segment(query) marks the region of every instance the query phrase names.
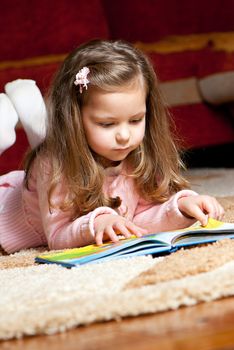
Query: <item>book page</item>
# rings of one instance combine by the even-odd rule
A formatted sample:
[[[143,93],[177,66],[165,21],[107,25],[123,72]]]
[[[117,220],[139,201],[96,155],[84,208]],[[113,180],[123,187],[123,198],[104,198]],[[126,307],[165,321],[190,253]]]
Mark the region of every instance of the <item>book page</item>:
[[[165,232],[160,233],[156,235],[157,239],[162,241],[173,246],[176,245],[177,247],[177,242],[181,244],[190,242],[196,243],[196,237],[198,243],[204,240],[204,242],[213,239],[212,241],[223,238],[233,238],[234,234],[234,223],[226,223],[210,218],[209,217],[208,223],[205,227],[201,226],[200,222],[197,222],[192,225],[188,227],[183,229]],[[220,236],[218,237],[217,233],[220,233]],[[207,240],[206,239],[207,236]]]

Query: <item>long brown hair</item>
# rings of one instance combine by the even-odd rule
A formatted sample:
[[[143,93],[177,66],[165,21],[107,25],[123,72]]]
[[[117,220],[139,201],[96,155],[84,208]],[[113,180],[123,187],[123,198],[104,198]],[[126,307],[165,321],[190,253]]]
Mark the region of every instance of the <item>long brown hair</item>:
[[[180,170],[183,165],[180,158],[179,153],[172,137],[169,122],[170,117],[160,92],[159,85],[155,72],[149,60],[143,53],[127,42],[118,41],[93,40],[82,45],[69,54],[62,64],[55,77],[48,95],[48,123],[45,141],[35,150],[31,152],[26,162],[26,184],[29,179],[31,166],[35,157],[47,158],[51,166],[51,182],[49,188],[48,198],[51,206],[51,197],[54,190],[61,180],[65,181],[68,193],[60,208],[64,210],[71,210],[72,219],[78,217],[100,206],[109,206],[116,209],[120,204],[119,198],[106,198],[103,192],[103,183],[104,175],[103,168],[95,158],[87,143],[82,121],[82,106],[89,93],[89,88],[81,94],[78,87],[74,85],[75,76],[81,68],[88,67],[90,71],[88,78],[91,86],[108,91],[117,90],[140,76],[142,76],[146,90],[146,130],[142,144],[127,157],[126,161],[132,170],[130,176],[134,176],[138,192],[147,200],[153,202],[162,202],[167,200],[171,194],[186,187],[187,183],[181,175]]]

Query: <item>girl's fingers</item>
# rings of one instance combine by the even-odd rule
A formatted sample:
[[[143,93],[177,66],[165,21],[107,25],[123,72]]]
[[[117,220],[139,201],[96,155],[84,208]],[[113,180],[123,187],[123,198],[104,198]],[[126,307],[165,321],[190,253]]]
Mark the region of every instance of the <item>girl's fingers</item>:
[[[96,229],[95,240],[97,245],[101,245],[103,244],[103,240],[107,239],[112,241],[113,242],[117,242],[120,240],[119,239],[118,235],[122,234],[125,238],[129,238],[133,235],[140,237],[148,232],[148,231],[137,226],[133,223],[124,218],[119,216],[117,217],[112,217],[112,216],[108,218],[107,217],[106,222],[102,222],[99,228],[96,221]]]
[[[223,217],[224,211],[224,209],[222,207],[215,198],[212,197],[204,197],[200,208],[200,205],[194,208],[194,217],[201,222],[202,226],[205,226],[207,223],[208,217],[210,217],[219,220]],[[206,216],[206,220],[205,218]]]
[[[224,214],[224,210],[222,206],[216,201],[216,206],[217,204],[216,211],[216,217],[218,220],[222,220]]]
[[[213,204],[214,210],[213,215],[212,217],[216,219],[220,219],[222,211],[222,207],[221,207],[218,202],[214,197],[213,199]]]
[[[141,228],[137,226],[133,223],[129,221],[127,221],[126,224],[127,228],[131,231],[131,233],[138,237],[142,237],[142,235],[146,234],[148,231],[145,229]]]
[[[220,207],[219,216],[219,220],[222,220],[224,215],[224,209],[221,205]]]
[[[202,208],[206,215],[207,213],[209,217],[216,218],[216,213],[217,209],[215,203],[212,201],[203,201],[202,206]]]
[[[224,214],[224,210],[223,208],[218,202],[215,198],[211,198],[213,199],[210,201],[205,202],[203,205],[203,207],[209,216],[210,217],[214,218],[219,220],[222,219],[222,218]]]
[[[95,240],[97,245],[102,245],[103,243],[103,235],[104,235],[103,231],[98,231],[100,232],[97,232],[95,236]]]
[[[132,234],[126,226],[122,223],[116,223],[114,227],[113,227],[115,231],[119,232],[122,235],[127,238],[130,238]]]
[[[208,215],[206,215],[200,207],[201,206],[195,205],[194,205],[190,207],[190,210],[187,210],[186,213],[187,215],[192,217],[199,221],[200,222],[202,226],[206,226],[208,222]]]
[[[133,235],[140,237],[148,232],[146,229],[143,229],[137,226],[133,223],[130,221],[126,220],[125,222],[120,222],[116,223],[113,227],[113,229],[124,236],[124,237],[129,238]]]
[[[105,235],[107,235],[113,243],[114,242],[118,242],[119,240],[119,239],[112,226],[108,226],[105,230]]]
[[[197,211],[197,214],[194,214],[197,216],[193,216],[201,223],[201,226],[206,226],[208,223],[208,215],[204,214],[200,209],[198,213]]]

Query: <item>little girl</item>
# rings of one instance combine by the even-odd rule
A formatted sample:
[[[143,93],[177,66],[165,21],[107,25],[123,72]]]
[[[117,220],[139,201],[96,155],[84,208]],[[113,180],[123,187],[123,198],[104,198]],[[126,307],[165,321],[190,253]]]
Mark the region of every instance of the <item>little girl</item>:
[[[47,111],[48,119],[45,138],[29,155],[26,162],[25,171],[15,171],[0,177],[0,194],[1,202],[0,225],[0,244],[6,252],[11,253],[25,248],[48,245],[50,249],[59,249],[84,246],[95,242],[99,245],[107,239],[117,242],[119,233],[126,238],[133,234],[139,237],[148,233],[183,228],[198,220],[205,226],[208,216],[220,219],[223,214],[223,209],[213,197],[203,196],[186,189],[187,183],[180,174],[182,164],[169,130],[168,113],[163,103],[158,84],[153,68],[144,54],[129,44],[121,41],[107,41],[95,40],[82,45],[67,57],[55,77],[48,99]],[[9,100],[15,102],[14,91],[9,91]]]

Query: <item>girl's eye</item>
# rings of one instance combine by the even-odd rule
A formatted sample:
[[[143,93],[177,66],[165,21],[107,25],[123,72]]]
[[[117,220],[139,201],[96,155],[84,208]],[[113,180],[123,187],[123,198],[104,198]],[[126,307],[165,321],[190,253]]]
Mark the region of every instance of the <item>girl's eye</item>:
[[[138,119],[134,119],[130,121],[132,124],[136,124],[141,122],[143,119],[144,118],[140,118]]]
[[[110,127],[114,125],[114,123],[98,123],[99,126],[106,128]]]

